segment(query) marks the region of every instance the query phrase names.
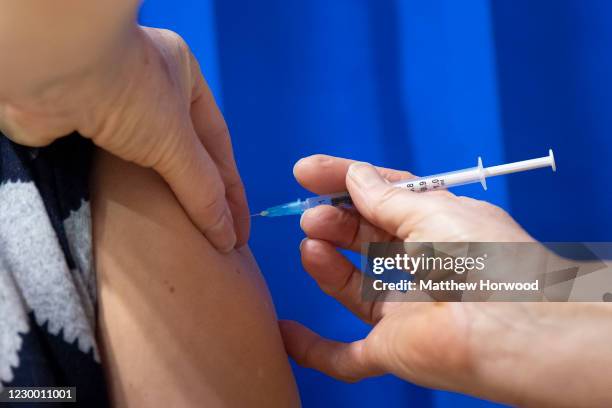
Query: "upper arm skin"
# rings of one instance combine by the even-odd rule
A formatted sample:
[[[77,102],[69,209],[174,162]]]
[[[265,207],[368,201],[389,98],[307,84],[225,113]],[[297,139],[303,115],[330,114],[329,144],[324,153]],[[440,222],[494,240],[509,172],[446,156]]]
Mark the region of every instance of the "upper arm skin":
[[[264,281],[248,248],[244,247],[227,254],[219,254],[190,221],[169,188],[157,174],[99,151],[92,179],[93,244],[99,296],[99,343],[114,406],[146,407],[151,406],[186,407],[218,406],[241,407],[288,407],[300,405],[297,390],[278,330],[274,308]]]

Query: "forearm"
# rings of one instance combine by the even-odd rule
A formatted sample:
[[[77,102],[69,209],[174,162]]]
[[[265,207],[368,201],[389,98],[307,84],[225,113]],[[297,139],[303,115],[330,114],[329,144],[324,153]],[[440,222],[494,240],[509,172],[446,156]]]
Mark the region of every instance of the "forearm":
[[[466,391],[485,397],[521,406],[607,406],[612,404],[612,396],[609,391],[609,379],[612,374],[612,360],[609,353],[609,339],[612,332],[612,307],[604,303],[557,303],[515,304],[513,308],[505,304],[465,304],[466,313],[471,321],[470,344],[476,368],[466,382],[472,384]],[[478,383],[477,390],[473,389],[473,385]]]
[[[130,32],[134,27],[139,0],[114,0],[99,2],[72,0],[45,1],[39,0],[26,0],[20,1],[0,0],[0,54],[5,57],[0,65],[0,100],[11,100],[46,91],[51,86],[67,78],[74,78],[85,75],[102,67],[110,71],[121,57],[129,43]]]

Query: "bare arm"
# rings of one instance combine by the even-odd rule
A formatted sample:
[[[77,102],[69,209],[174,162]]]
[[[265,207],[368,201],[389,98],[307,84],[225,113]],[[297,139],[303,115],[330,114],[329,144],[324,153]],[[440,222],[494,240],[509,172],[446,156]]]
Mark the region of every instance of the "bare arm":
[[[154,172],[122,161],[105,153],[100,153],[94,173],[92,198],[95,258],[98,276],[100,338],[103,360],[109,380],[112,400],[116,406],[246,406],[287,407],[299,405],[296,387],[280,337],[273,305],[262,277],[247,246],[224,255],[215,250],[191,222],[164,181]]]

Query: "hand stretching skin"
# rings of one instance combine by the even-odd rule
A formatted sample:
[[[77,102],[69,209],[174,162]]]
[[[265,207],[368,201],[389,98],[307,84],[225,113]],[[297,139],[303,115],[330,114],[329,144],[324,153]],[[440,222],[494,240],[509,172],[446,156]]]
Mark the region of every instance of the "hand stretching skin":
[[[111,28],[118,32],[109,43],[99,47],[105,54],[92,57],[89,43],[62,48],[61,54],[67,61],[63,64],[54,63],[47,79],[36,67],[31,67],[32,78],[28,82],[28,67],[6,67],[6,74],[15,76],[15,81],[23,81],[24,86],[0,86],[0,130],[15,142],[30,146],[42,146],[74,131],[92,140],[97,145],[122,159],[155,169],[168,183],[193,222],[219,250],[226,252],[247,242],[249,231],[249,214],[244,189],[235,164],[227,126],[201,73],[197,62],[184,41],[171,31],[137,26],[132,20],[125,25]],[[36,34],[21,36],[38,45]],[[80,63],[79,49],[87,50],[81,57],[92,64]],[[22,13],[35,9],[34,5]],[[1,46],[11,46],[0,41]]]
[[[324,291],[374,327],[366,338],[350,343],[342,343],[323,338],[296,322],[282,321],[280,325],[288,352],[301,365],[314,368],[339,379],[353,381],[366,377],[388,373],[425,386],[462,392],[507,403],[529,406],[606,406],[612,403],[608,380],[612,371],[612,354],[609,350],[609,338],[612,333],[612,309],[605,304],[365,302],[360,299],[361,273],[336,248],[359,251],[362,243],[396,240],[421,241],[532,241],[531,237],[502,210],[489,204],[443,192],[416,193],[391,187],[385,182],[407,178],[409,174],[332,157],[318,155],[301,160],[294,169],[297,180],[314,194],[324,194],[348,189],[359,213],[323,206],[308,210],[300,222],[307,236],[301,246],[303,265]]]

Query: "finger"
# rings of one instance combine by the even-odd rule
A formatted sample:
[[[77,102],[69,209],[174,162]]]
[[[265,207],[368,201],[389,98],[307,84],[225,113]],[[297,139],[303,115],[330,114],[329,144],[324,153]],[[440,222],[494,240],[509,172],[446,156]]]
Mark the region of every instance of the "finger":
[[[302,215],[300,223],[301,227],[307,236],[310,238],[328,241],[338,247],[361,253],[363,243],[378,242],[389,242],[397,239],[387,232],[373,225],[354,211],[349,211],[331,206],[323,205],[309,209]]]
[[[361,340],[350,343],[344,343],[325,339],[297,322],[291,321],[279,321],[279,326],[287,352],[299,365],[317,370],[337,379],[353,382],[358,381],[364,378],[384,374],[378,366],[367,349],[365,340]]]
[[[350,165],[356,161],[332,156],[318,154],[299,160],[295,165],[293,171],[297,180],[303,187],[316,194],[328,194],[342,191],[346,191],[346,174]],[[407,179],[414,178],[414,175],[406,171],[400,171],[381,167],[377,167],[380,173],[383,177],[391,182]]]
[[[401,239],[408,239],[417,222],[438,209],[448,200],[448,192],[443,195],[435,192],[425,193],[418,193],[389,185],[373,166],[367,163],[353,163],[349,168],[346,179],[346,184],[354,205],[362,216],[370,222],[391,234]]]
[[[153,167],[159,172],[169,185],[195,225],[201,230],[212,244],[220,251],[227,252],[234,248],[236,239],[232,216],[225,198],[225,188],[215,164],[195,134],[189,123],[182,132],[184,134],[168,138],[172,143],[170,147],[165,149],[163,158]]]
[[[194,99],[191,105],[191,117],[195,131],[204,146],[215,163],[225,186],[225,192],[230,209],[232,213],[237,237],[236,246],[242,246],[248,242],[250,226],[250,215],[245,190],[235,162],[230,136],[226,123],[205,80],[201,74],[196,59],[192,55],[192,73],[195,77],[195,83],[193,93]]]
[[[369,284],[363,282],[364,276],[356,267],[329,243],[325,241],[312,239],[305,239],[300,246],[302,263],[305,269],[315,280],[323,292],[333,297],[364,321],[371,324],[378,322],[389,308],[391,304],[377,301],[365,301],[362,296],[362,284]],[[365,277],[369,282],[370,279]]]

